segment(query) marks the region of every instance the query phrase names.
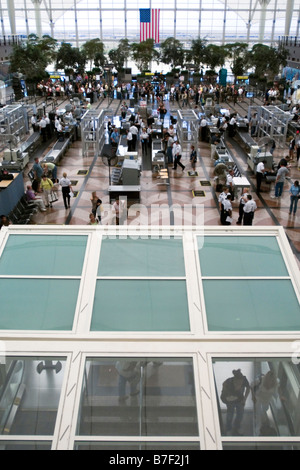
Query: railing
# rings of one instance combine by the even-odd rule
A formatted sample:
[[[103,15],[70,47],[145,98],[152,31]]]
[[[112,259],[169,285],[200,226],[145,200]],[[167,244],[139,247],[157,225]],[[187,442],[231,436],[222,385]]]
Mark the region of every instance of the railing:
[[[279,41],[280,45],[292,47],[300,47],[300,38],[296,37],[288,36],[282,36],[284,37],[279,37]]]

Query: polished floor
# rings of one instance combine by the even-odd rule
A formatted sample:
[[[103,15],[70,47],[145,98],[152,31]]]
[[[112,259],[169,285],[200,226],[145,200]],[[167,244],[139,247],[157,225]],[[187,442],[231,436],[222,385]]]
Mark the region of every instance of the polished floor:
[[[188,155],[183,156],[182,162],[186,167],[184,172],[179,168],[175,171],[168,167],[170,185],[159,185],[160,181],[152,175],[151,171],[142,171],[141,178],[141,193],[140,208],[135,205],[128,211],[128,223],[134,225],[150,224],[155,225],[176,225],[189,224],[220,225],[220,217],[218,205],[218,194],[215,190],[213,170],[214,166],[210,156],[210,143],[199,142],[199,157],[196,168],[197,176],[189,176],[190,165]],[[52,224],[85,225],[89,222],[89,215],[91,208],[90,198],[92,191],[96,191],[104,204],[108,204],[109,168],[103,164],[101,157],[83,157],[82,143],[79,139],[73,143],[61,161],[58,168],[58,178],[65,172],[72,181],[76,197],[71,199],[71,209],[65,210],[61,193],[57,202],[45,212],[38,212],[34,217],[31,223],[40,224]],[[263,186],[260,195],[256,195],[256,180],[246,161],[246,153],[234,140],[227,137],[226,144],[242,175],[246,176],[251,184],[251,192],[258,206],[255,216],[253,225],[267,226],[280,225],[284,227],[292,248],[299,263],[300,255],[300,208],[295,216],[289,216],[289,190],[291,182],[300,178],[300,173],[294,161],[290,173],[291,180],[285,183],[282,199],[271,199],[274,192],[274,184]],[[120,101],[106,99],[91,105],[100,109],[104,109],[110,118],[120,115]],[[247,99],[243,103],[224,105],[238,112],[244,117],[247,113],[249,104]],[[174,115],[178,108],[178,104],[165,101],[168,111],[164,127],[168,126],[170,113]],[[275,163],[288,154],[287,148],[274,151]],[[238,198],[233,203],[233,225],[235,225],[238,217]],[[112,220],[110,215],[105,211],[102,224],[111,224]],[[50,150],[52,144],[44,147],[39,154],[40,159]],[[32,164],[32,160],[24,171],[24,181],[26,186],[28,179],[28,171]],[[81,170],[85,170],[88,174],[82,176],[77,173]],[[195,196],[194,191],[203,191],[202,196]],[[157,108],[157,103],[153,103],[153,109]]]

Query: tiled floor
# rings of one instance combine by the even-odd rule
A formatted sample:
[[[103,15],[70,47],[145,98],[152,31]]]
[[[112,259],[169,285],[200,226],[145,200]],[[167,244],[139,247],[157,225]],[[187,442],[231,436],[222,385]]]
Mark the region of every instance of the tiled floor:
[[[192,177],[188,175],[190,166],[187,155],[182,158],[182,163],[187,166],[184,172],[179,168],[175,171],[169,166],[170,186],[156,185],[159,181],[153,177],[151,171],[143,171],[141,177],[141,207],[133,206],[128,213],[128,224],[190,224],[220,225],[219,211],[217,201],[218,195],[215,191],[213,180],[213,163],[210,157],[210,144],[199,142],[199,152],[201,156],[197,163],[196,170],[199,176]],[[109,170],[102,162],[100,157],[82,157],[81,141],[75,141],[61,161],[58,170],[58,178],[65,171],[69,178],[78,182],[72,188],[79,193],[72,201],[71,208],[65,211],[61,195],[56,203],[44,213],[36,213],[32,223],[41,224],[66,224],[70,225],[87,224],[91,207],[90,198],[92,191],[96,191],[104,204],[108,204],[109,200],[107,190],[109,182]],[[255,177],[247,165],[244,151],[231,138],[226,138],[226,143],[240,170],[251,181],[251,192],[257,204],[258,208],[255,214],[254,225],[266,226],[275,225],[283,225],[298,260],[300,259],[300,208],[295,216],[289,216],[289,182],[285,184],[283,196],[280,200],[270,198],[274,191],[274,185],[264,186],[259,198],[255,192],[256,186]],[[118,115],[119,101],[113,101],[109,106],[107,98],[103,103],[97,103],[93,105],[107,110],[108,115]],[[300,178],[300,172],[294,163],[290,173],[293,181]],[[242,115],[246,115],[248,103],[244,103],[234,108]],[[233,203],[233,219],[235,224],[238,217],[238,198]],[[274,152],[275,162],[288,153],[284,149]],[[166,101],[166,106],[174,115],[177,105]],[[106,224],[111,223],[111,219],[105,212],[102,221]],[[204,197],[194,197],[193,191],[204,191]],[[78,170],[88,170],[88,176],[78,175]],[[31,162],[24,172],[25,185],[28,179],[27,175]],[[201,186],[201,181],[210,181],[212,186]],[[47,153],[49,149],[45,149],[43,155]]]

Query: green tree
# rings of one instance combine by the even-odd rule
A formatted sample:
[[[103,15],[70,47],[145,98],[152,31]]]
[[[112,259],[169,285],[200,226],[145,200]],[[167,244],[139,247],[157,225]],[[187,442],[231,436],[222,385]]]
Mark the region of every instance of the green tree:
[[[228,44],[224,46],[224,47],[227,52],[227,57],[231,59],[231,69],[234,76],[236,77],[240,75],[244,75],[248,68],[248,44],[244,43],[237,42],[235,43]]]
[[[84,53],[77,48],[68,43],[63,42],[57,52],[56,61],[56,68],[59,70],[63,70],[67,73],[71,71],[74,73],[79,73],[83,74],[85,69],[86,59]]]
[[[183,45],[179,40],[172,37],[170,37],[161,43],[160,54],[160,60],[165,64],[169,64],[173,68],[178,67],[183,67],[185,59],[185,53]]]
[[[90,61],[90,69],[92,69],[92,63],[94,62],[96,67],[101,67],[105,64],[106,60],[105,54],[104,51],[104,45],[102,41],[98,38],[96,38],[85,42],[82,46],[81,50],[84,55],[85,55],[86,59]]]
[[[132,53],[132,57],[140,71],[148,70],[150,66],[151,61],[155,61],[158,62],[160,55],[154,48],[155,44],[153,39],[149,39],[139,43],[133,43],[131,47]]]
[[[283,47],[276,48],[261,44],[255,44],[252,48],[252,50],[248,52],[247,57],[248,65],[254,69],[254,74],[258,79],[263,80],[272,81],[277,74],[279,73],[280,69],[286,65],[288,53],[286,49]]]
[[[193,63],[198,70],[199,70],[201,66],[204,62],[205,53],[207,42],[205,39],[201,39],[199,36],[197,39],[193,39],[191,43],[191,47],[189,51],[186,54],[186,60],[191,63]]]
[[[110,61],[115,64],[116,69],[119,71],[123,69],[129,58],[131,53],[131,47],[128,39],[121,39],[119,42],[118,47],[115,49],[110,50],[108,54]]]
[[[223,67],[225,63],[227,55],[227,51],[224,45],[220,46],[212,44],[210,44],[206,46],[206,47],[203,54],[203,62],[214,71],[218,67]]]
[[[28,37],[28,40],[20,43],[14,46],[12,54],[10,58],[10,73],[18,73],[23,75],[28,83],[36,83],[48,76],[46,69],[48,65],[52,62],[55,56],[56,40],[54,40],[48,36],[44,36],[40,39],[35,35],[33,34]]]

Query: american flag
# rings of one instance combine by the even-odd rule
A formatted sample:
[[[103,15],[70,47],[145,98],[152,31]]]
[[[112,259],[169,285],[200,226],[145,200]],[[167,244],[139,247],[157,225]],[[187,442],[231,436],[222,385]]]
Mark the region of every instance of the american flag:
[[[157,45],[159,42],[159,27],[160,13],[160,9],[140,9],[140,42],[146,41],[148,39],[153,39]]]

